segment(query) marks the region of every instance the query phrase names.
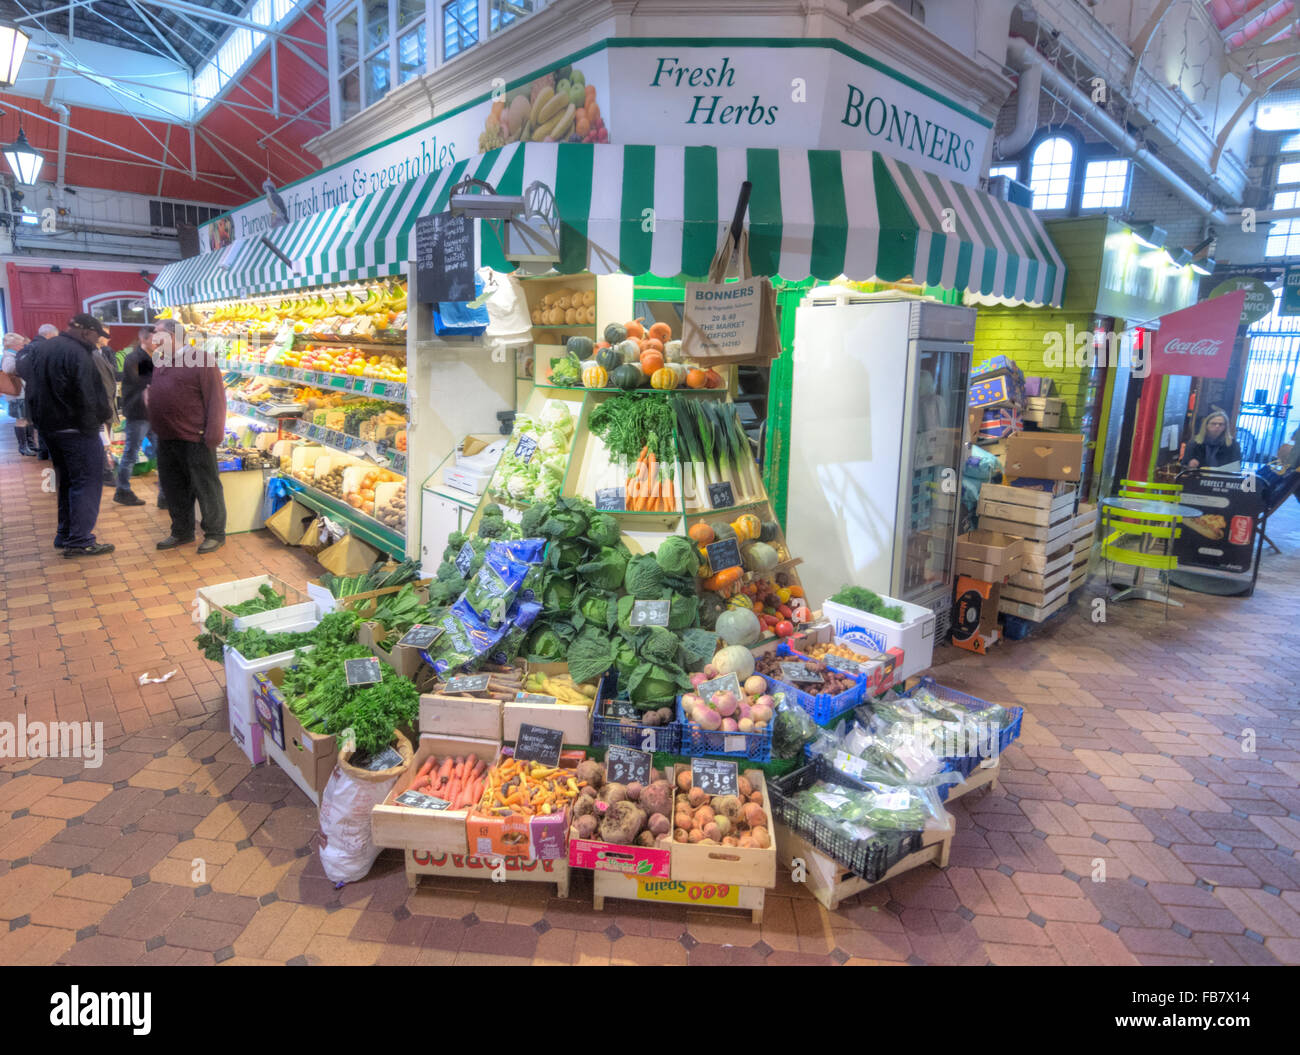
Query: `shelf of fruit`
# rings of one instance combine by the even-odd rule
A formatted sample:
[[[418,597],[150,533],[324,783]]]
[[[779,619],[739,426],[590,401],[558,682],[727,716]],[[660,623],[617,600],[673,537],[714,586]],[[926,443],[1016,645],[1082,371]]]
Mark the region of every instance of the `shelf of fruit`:
[[[365,511],[362,507],[353,505],[345,499],[322,490],[313,484],[295,478],[292,474],[281,471],[279,476],[284,479],[299,501],[317,511],[331,516],[347,524],[357,536],[390,555],[400,559],[405,557],[406,545],[404,530],[396,526],[397,520],[390,514],[388,524]]]
[[[219,369],[252,377],[278,378],[303,384],[317,386],[334,391],[366,395],[392,402],[406,404],[407,394],[405,382],[387,381],[369,377],[295,368],[282,365],[228,360],[218,360]]]
[[[192,310],[200,330],[220,336],[251,334],[277,334],[287,322],[296,335],[324,338],[348,338],[397,344],[405,342],[407,294],[405,282],[395,279],[361,285],[352,285],[303,295],[194,305]]]
[[[638,319],[627,323],[606,325],[600,342],[585,336],[571,336],[566,343],[564,356],[553,358],[539,383],[555,387],[629,391],[649,388],[661,390],[726,390],[726,379],[718,370],[683,361],[681,341],[671,339],[671,329],[666,323],[656,323],[646,329]]]
[[[335,450],[361,457],[369,456],[384,461],[394,471],[404,475],[406,471],[406,452],[386,442],[364,439],[318,425],[300,418],[285,420],[284,425],[285,431],[304,439],[308,439]]]

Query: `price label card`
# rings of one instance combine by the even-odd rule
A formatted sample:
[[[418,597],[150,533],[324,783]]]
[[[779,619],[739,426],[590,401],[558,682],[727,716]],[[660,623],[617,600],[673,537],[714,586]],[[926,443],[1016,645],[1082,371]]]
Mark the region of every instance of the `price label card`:
[[[597,510],[608,511],[625,511],[625,491],[621,488],[606,488],[596,490],[594,506]]]
[[[670,609],[671,602],[667,600],[635,600],[629,618],[629,624],[635,627],[644,626],[654,626],[667,627],[669,623]]]
[[[620,746],[612,745],[607,749],[605,762],[607,781],[625,784],[635,781],[647,786],[651,781],[652,757],[649,753]]]
[[[850,776],[861,778],[865,772],[866,760],[850,754],[842,750],[837,750],[833,757],[833,763],[836,768]]]
[[[352,686],[358,686],[379,683],[382,679],[382,669],[379,659],[375,657],[370,658],[350,659],[345,660],[345,673],[347,685]]]
[[[691,763],[691,772],[694,785],[699,787],[709,796],[738,795],[738,770],[735,762],[714,759],[694,758]]]
[[[346,376],[332,376],[330,382],[330,386],[336,388],[347,388],[349,380]]]
[[[905,791],[899,791],[877,796],[874,804],[882,809],[890,811],[898,811],[907,809],[910,801],[910,795]]]
[[[863,663],[857,660],[853,660],[832,654],[825,657],[827,664],[845,673],[854,674],[862,673],[865,669]]]
[[[607,717],[639,719],[641,713],[630,700],[612,700],[607,702],[605,712]]]
[[[833,809],[837,809],[849,802],[848,796],[827,792],[814,792],[815,797],[827,806]]]
[[[557,705],[557,698],[553,696],[521,692],[516,694],[516,702],[536,704],[548,706],[552,706]]]
[[[473,674],[471,675],[460,675],[449,678],[443,688],[443,692],[450,693],[481,692],[489,688],[490,674]]]
[[[416,624],[398,641],[399,645],[421,648],[426,648],[440,636],[444,633],[444,627]]]
[[[515,757],[521,760],[536,761],[552,767],[558,765],[563,743],[563,731],[523,723],[520,726],[515,747]]]
[[[389,747],[369,760],[363,768],[368,771],[378,772],[393,768],[402,764],[402,757],[398,751]]]
[[[537,439],[529,435],[520,436],[513,455],[524,464],[528,464],[538,449],[538,444]]]
[[[465,542],[455,559],[455,565],[463,578],[468,578],[473,562],[475,555],[474,550],[470,542]]]
[[[806,664],[802,662],[781,662],[782,680],[793,683],[820,683],[824,680],[820,674],[809,671]]]
[[[714,692],[731,692],[736,695],[739,700],[743,694],[738,676],[734,672],[702,683],[696,690],[697,694],[707,701]]]
[[[450,806],[450,802],[434,796],[430,796],[414,791],[406,791],[397,796],[394,801],[399,805],[430,810],[445,810]]]
[[[735,505],[734,491],[730,482],[709,483],[709,492],[710,504],[713,509],[720,509],[729,508]]]
[[[712,543],[705,548],[710,568],[714,574],[728,568],[740,566],[742,562],[738,540],[734,538],[728,538]]]

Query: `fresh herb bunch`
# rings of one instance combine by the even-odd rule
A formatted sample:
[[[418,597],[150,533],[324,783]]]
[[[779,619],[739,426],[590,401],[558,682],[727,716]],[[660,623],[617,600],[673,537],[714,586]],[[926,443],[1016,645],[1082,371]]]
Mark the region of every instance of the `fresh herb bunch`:
[[[332,649],[355,641],[359,618],[351,612],[335,612],[325,616],[317,626],[310,631],[269,633],[264,629],[255,627],[240,631],[233,631],[233,623],[214,611],[205,623],[206,632],[195,638],[195,642],[203,650],[205,658],[216,663],[224,662],[223,646],[227,644],[247,661],[303,648],[310,645]]]
[[[372,756],[390,745],[396,728],[414,723],[418,718],[419,692],[411,681],[398,675],[391,667],[381,666],[382,682],[364,686],[348,686],[346,678],[346,659],[370,658],[372,654],[367,645],[351,644],[339,648],[297,653],[294,667],[286,671],[280,690],[288,707],[309,731],[336,735],[349,728],[353,729],[357,752]]]
[[[235,617],[240,617],[277,609],[283,607],[285,600],[284,596],[278,593],[268,584],[264,583],[259,586],[257,596],[249,600],[229,606],[229,610]]]
[[[883,599],[873,591],[857,586],[845,586],[829,599],[834,603],[870,613],[891,621],[901,623],[903,619],[902,607],[895,605],[885,605]]]
[[[419,578],[420,562],[409,559],[398,564],[392,570],[385,570],[385,562],[377,562],[368,572],[352,577],[340,577],[327,572],[321,576],[321,583],[336,598],[347,597],[380,589],[403,585]]]

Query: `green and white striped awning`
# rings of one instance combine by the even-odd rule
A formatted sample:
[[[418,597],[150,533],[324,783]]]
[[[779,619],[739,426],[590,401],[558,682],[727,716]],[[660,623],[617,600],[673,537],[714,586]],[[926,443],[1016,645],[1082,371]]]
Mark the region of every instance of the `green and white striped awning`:
[[[809,277],[914,282],[967,292],[987,301],[1060,305],[1066,268],[1035,213],[873,152],[516,143],[308,217],[267,236],[296,265],[293,272],[255,237],[227,251],[206,254],[163,268],[154,299],[167,304],[279,291],[405,272],[413,249],[412,232],[419,216],[446,210],[452,186],[469,175],[489,182],[500,194],[519,195],[536,181],[553,189],[561,230],[558,271],[704,276],[734,211],[741,182],[753,183],[747,222],[752,272],[795,280]],[[480,262],[504,270],[509,268],[494,232],[480,230]]]

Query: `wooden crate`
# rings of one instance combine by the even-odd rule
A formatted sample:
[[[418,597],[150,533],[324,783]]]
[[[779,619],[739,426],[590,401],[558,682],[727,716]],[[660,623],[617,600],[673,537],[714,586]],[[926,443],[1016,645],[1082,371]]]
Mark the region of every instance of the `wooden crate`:
[[[1068,518],[1052,525],[1044,526],[1004,519],[984,514],[981,509],[979,524],[981,529],[1016,535],[1028,541],[1043,543],[1050,547],[1054,547],[1063,539],[1068,539],[1071,523]]]
[[[418,887],[420,876],[443,876],[480,879],[491,882],[552,882],[556,884],[558,898],[567,898],[569,891],[569,865],[566,859],[544,860],[481,857],[458,853],[407,849],[404,856],[408,886],[412,889]]]
[[[843,900],[913,869],[932,862],[940,868],[947,868],[956,822],[949,816],[950,828],[947,832],[927,831],[922,834],[922,847],[899,862],[875,883],[871,883],[853,874],[831,858],[817,850],[803,838],[778,822],[776,836],[782,863],[792,869],[795,858],[803,861],[805,881],[814,897],[830,911],[835,911]]]
[[[993,765],[983,763],[972,772],[963,783],[952,786],[952,790],[948,793],[947,802],[951,802],[972,792],[987,787],[991,791],[997,791],[1001,760],[1000,756],[994,759],[989,759]]]
[[[1029,589],[1004,585],[1000,591],[999,604],[1003,600],[1012,603],[1026,604],[1036,607],[1046,607],[1067,596],[1069,588],[1069,579],[1067,575],[1046,589]]]
[[[673,843],[670,867],[670,879],[686,882],[768,888],[774,887],[776,882],[776,851],[774,843],[765,849],[681,843]],[[762,806],[769,823],[775,821],[763,771],[751,769],[739,771],[763,797]],[[689,766],[674,766],[669,778],[675,787],[676,773]]]
[[[1004,596],[999,598],[998,613],[1013,615],[1034,622],[1042,622],[1063,608],[1068,601],[1068,594],[1064,594],[1049,604],[1041,606],[1009,599]]]
[[[1072,519],[1076,494],[1073,487],[1059,495],[1033,489],[985,483],[980,488],[979,501],[981,515],[985,504],[1010,507],[1010,513],[990,512],[993,516],[1028,523],[1045,525],[1055,523],[1062,518]]]
[[[1063,572],[1067,574],[1075,560],[1075,551],[1068,546],[1035,560],[1035,568],[1026,568],[1009,578],[1008,582],[1013,586],[1030,589],[1044,589],[1060,580]]]
[[[503,704],[501,700],[465,695],[440,695],[433,692],[420,695],[419,710],[419,730],[421,734],[484,738],[499,742],[502,738],[502,714]]]
[[[1051,542],[1042,542],[1026,541],[1022,566],[1022,571],[1043,574],[1049,574],[1063,566],[1062,559],[1064,555],[1069,553],[1073,544],[1068,539],[1059,538]]]
[[[502,738],[506,743],[516,742],[521,724],[528,724],[563,731],[565,744],[586,745],[590,743],[592,711],[595,703],[594,698],[584,707],[561,704],[543,704],[527,702],[507,701],[502,705]]]
[[[643,902],[680,904],[693,907],[716,908],[733,908],[750,911],[753,924],[762,923],[766,889],[759,887],[737,886],[733,884],[704,883],[667,879],[647,879],[606,871],[594,871],[593,876],[593,903],[596,910],[603,910],[605,898],[636,900]]]

